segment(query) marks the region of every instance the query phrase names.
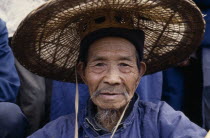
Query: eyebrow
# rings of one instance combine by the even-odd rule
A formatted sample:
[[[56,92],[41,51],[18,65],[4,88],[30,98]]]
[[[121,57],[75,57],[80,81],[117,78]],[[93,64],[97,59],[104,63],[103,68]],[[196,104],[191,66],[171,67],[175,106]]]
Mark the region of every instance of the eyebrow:
[[[127,56],[129,57],[123,57],[119,58],[119,60],[126,61],[133,61],[132,58],[132,56]]]
[[[92,61],[101,61],[106,60],[106,58],[101,56],[94,56]]]
[[[108,60],[104,57],[102,56],[95,56],[95,58],[94,56],[92,61],[103,61]],[[130,56],[126,56],[128,57],[121,57],[117,60],[126,61],[133,61],[132,58],[134,57]]]

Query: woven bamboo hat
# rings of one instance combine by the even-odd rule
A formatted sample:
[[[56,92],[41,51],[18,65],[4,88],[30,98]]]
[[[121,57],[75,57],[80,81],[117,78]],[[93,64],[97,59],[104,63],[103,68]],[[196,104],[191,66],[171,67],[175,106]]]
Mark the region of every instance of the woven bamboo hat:
[[[172,66],[188,57],[199,45],[202,39],[205,27],[203,18],[201,13],[197,6],[190,0],[53,0],[46,3],[37,9],[33,11],[22,21],[13,37],[12,46],[16,57],[22,65],[32,72],[39,75],[53,79],[63,81],[74,82],[75,78],[75,66],[77,62],[79,51],[80,42],[84,36],[98,29],[113,27],[117,27],[143,30],[145,34],[144,61],[147,65],[147,74],[153,73],[167,68]]]

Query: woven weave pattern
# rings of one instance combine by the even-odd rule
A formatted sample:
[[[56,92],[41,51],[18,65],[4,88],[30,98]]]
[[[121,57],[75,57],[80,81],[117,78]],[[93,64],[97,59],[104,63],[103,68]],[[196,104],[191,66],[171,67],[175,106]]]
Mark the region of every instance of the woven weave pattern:
[[[58,0],[56,1],[51,1],[47,3],[30,13],[20,25],[13,38],[12,44],[15,55],[21,64],[32,72],[42,76],[57,80],[74,82],[75,78],[75,66],[77,62],[77,58],[79,53],[79,46],[83,33],[95,27],[91,22],[98,23],[102,23],[96,19],[104,18],[102,22],[107,20],[106,18],[110,13],[114,13],[121,24],[129,24],[131,28],[142,29],[145,33],[144,61],[147,65],[147,74],[153,73],[165,69],[174,65],[188,57],[199,45],[202,39],[204,28],[204,22],[200,11],[191,0],[70,0]]]

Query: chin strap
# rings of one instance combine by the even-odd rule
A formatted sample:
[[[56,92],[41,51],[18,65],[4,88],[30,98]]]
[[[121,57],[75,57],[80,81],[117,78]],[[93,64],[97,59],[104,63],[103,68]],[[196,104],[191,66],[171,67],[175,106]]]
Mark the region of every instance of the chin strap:
[[[114,135],[121,122],[128,107],[130,103],[131,99],[130,99],[123,111],[123,112],[115,127],[114,128],[114,129],[110,138],[113,138]],[[138,86],[137,84],[136,88],[136,90]],[[209,136],[209,138],[210,138],[210,137]]]
[[[129,101],[124,109],[122,114],[121,115],[121,116],[116,125],[114,128],[114,129],[110,138],[113,138],[114,135],[122,120],[127,109],[130,102],[131,101]]]
[[[75,70],[76,82],[76,87],[75,102],[75,131],[74,138],[78,138],[78,114],[79,100],[79,93],[78,86],[77,71],[75,66]]]

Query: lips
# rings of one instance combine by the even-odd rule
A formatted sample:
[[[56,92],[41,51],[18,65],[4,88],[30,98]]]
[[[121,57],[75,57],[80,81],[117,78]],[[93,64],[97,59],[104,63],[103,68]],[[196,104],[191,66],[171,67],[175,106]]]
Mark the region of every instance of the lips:
[[[118,93],[110,92],[101,92],[100,95],[122,95],[122,93]]]
[[[122,93],[118,93],[108,92],[101,92],[99,96],[100,98],[104,100],[111,101],[118,99],[119,97],[123,95]]]

